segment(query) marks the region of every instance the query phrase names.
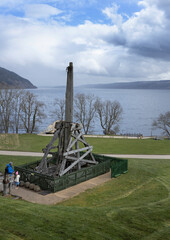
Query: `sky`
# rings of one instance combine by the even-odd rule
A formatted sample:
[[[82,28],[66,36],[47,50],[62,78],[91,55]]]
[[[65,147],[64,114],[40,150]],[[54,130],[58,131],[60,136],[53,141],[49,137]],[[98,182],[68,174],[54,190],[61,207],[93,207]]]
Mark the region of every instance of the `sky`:
[[[66,68],[72,61],[74,66],[74,81],[75,85],[103,83],[125,82],[147,80],[170,80],[170,0],[67,0],[0,0],[0,67],[13,71],[22,76],[28,79],[36,86],[52,86],[65,85],[66,81]]]

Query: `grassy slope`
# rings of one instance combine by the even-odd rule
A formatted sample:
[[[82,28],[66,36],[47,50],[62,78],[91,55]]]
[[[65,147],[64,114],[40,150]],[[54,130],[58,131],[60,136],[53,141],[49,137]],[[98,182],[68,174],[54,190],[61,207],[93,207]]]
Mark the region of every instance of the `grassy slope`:
[[[11,239],[19,240],[20,239],[37,239],[44,240],[48,239],[67,240],[71,239],[78,240],[84,239],[93,240],[104,240],[108,239],[113,240],[165,240],[169,239],[170,229],[170,160],[139,160],[131,159],[129,162],[129,172],[98,187],[89,190],[72,199],[55,206],[46,206],[28,203],[20,200],[16,200],[0,197],[0,239],[4,240]],[[6,162],[9,161],[9,157],[1,156],[0,161]],[[22,162],[22,158],[13,157],[13,162],[18,161]],[[34,159],[28,158],[23,161],[29,161]]]
[[[14,166],[17,166],[28,163],[40,160],[40,157],[31,157],[15,156],[0,156],[0,171],[3,172],[6,166],[6,164],[12,161]]]
[[[158,140],[156,141],[152,139],[143,140],[139,139],[116,139],[110,138],[112,139],[96,138],[86,138],[87,142],[91,145],[93,145],[94,149],[93,152],[97,153],[114,154],[170,154],[170,141],[168,140]],[[20,135],[16,135],[10,134],[6,135],[4,134],[0,134],[0,149],[3,150],[13,150],[38,152],[42,152],[42,148],[46,146],[50,141],[52,137],[46,137],[35,135],[25,135],[27,134]]]
[[[23,151],[42,152],[42,148],[44,147],[50,142],[51,138],[52,137],[44,137],[32,134],[23,134],[19,135],[15,134],[0,134],[0,149],[2,150],[6,150]]]
[[[160,140],[156,141],[152,139],[144,139],[146,140],[138,139],[117,139],[109,138],[111,139],[86,138],[89,144],[93,145],[94,147],[94,152],[97,153],[105,153],[126,154],[170,154],[170,141],[168,140]]]

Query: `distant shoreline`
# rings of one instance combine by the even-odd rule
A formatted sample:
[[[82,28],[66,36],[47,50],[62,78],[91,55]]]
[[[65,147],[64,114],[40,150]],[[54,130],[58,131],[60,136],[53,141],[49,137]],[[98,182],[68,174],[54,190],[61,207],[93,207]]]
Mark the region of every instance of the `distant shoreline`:
[[[170,80],[162,80],[158,81],[148,81],[124,82],[116,83],[98,84],[90,84],[79,86],[81,87],[88,88],[105,89],[132,89],[136,90],[138,89],[145,90],[143,89],[154,90],[170,90]]]

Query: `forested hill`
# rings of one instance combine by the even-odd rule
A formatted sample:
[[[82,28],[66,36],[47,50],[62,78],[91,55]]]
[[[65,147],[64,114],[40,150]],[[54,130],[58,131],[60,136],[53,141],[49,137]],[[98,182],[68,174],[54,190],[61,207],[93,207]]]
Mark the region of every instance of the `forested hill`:
[[[33,85],[30,81],[24,78],[23,78],[15,73],[8,70],[0,67],[0,87],[1,89],[6,88],[13,88],[28,89],[37,88],[37,87]]]
[[[170,90],[170,80],[162,80],[160,81],[148,81],[130,82],[122,82],[118,83],[100,84],[94,84],[84,85],[84,87],[96,88],[107,89],[107,88],[112,89],[161,89],[165,90],[164,89]]]

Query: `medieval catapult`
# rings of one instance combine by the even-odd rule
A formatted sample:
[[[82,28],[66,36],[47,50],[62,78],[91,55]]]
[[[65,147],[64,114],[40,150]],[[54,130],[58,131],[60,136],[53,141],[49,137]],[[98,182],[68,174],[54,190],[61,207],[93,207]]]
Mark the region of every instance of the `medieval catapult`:
[[[126,173],[128,170],[128,165],[127,160],[121,159],[116,159],[111,157],[107,157],[103,155],[92,154],[92,146],[89,145],[85,139],[82,132],[82,128],[81,124],[73,122],[73,64],[69,62],[69,66],[67,68],[67,81],[65,105],[65,121],[56,121],[54,134],[50,142],[43,150],[44,155],[40,161],[38,161],[20,166],[15,166],[15,171],[19,171],[23,185],[32,189],[33,185],[36,192],[38,187],[43,190],[46,190],[54,192],[59,191],[105,173],[109,172],[111,167],[111,176],[116,177],[123,173]],[[49,153],[51,155],[49,158]]]
[[[65,104],[65,121],[56,121],[55,126],[55,132],[52,139],[48,145],[43,150],[44,155],[39,165],[36,167],[35,171],[39,173],[45,174],[51,176],[62,176],[68,173],[79,170],[84,167],[87,167],[93,165],[98,164],[94,157],[92,153],[92,149],[93,147],[88,144],[85,139],[83,135],[82,128],[81,124],[73,122],[73,64],[74,63],[70,62],[67,68],[67,82]],[[52,154],[52,158],[48,158],[48,154]]]

